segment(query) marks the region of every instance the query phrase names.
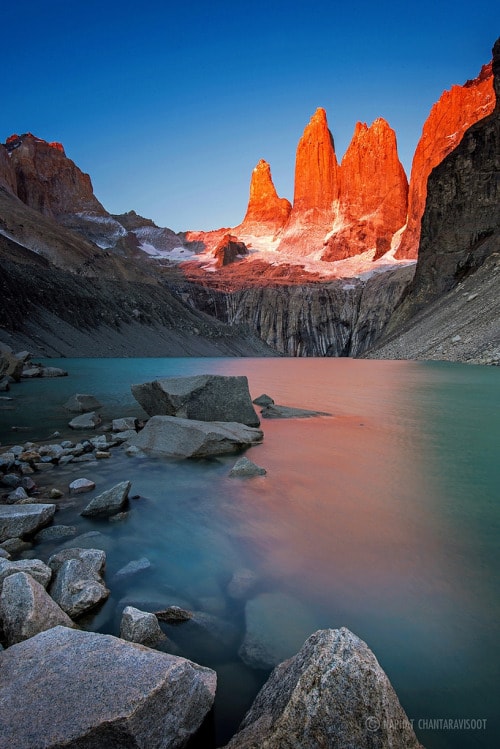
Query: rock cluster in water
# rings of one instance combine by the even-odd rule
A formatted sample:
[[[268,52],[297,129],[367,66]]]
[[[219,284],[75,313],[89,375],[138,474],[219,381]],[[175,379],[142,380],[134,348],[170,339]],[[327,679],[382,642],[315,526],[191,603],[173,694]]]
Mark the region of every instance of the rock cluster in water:
[[[260,430],[241,423],[201,421],[177,416],[152,416],[144,426],[134,417],[114,420],[108,433],[86,437],[76,444],[68,440],[41,445],[32,443],[10,447],[0,454],[0,484],[5,491],[0,506],[0,632],[5,651],[0,653],[2,713],[0,727],[6,745],[27,749],[47,749],[84,742],[86,747],[142,745],[150,749],[181,748],[195,734],[212,706],[216,689],[216,673],[181,657],[152,649],[165,646],[175,651],[175,643],[167,639],[164,628],[188,627],[205,632],[221,647],[239,647],[240,658],[253,669],[276,667],[229,746],[242,747],[316,746],[313,741],[337,748],[353,745],[360,747],[420,747],[387,679],[368,647],[347,630],[316,631],[308,611],[297,600],[278,592],[258,592],[258,576],[249,569],[236,569],[227,586],[227,595],[245,606],[246,635],[240,644],[238,630],[209,611],[197,611],[179,601],[161,609],[153,602],[137,604],[131,599],[120,602],[119,637],[79,630],[85,617],[96,612],[110,594],[110,586],[146,573],[152,565],[148,558],[133,559],[107,581],[106,552],[97,546],[104,535],[96,531],[75,538],[76,527],[52,525],[61,491],[51,490],[54,503],[39,503],[39,491],[33,477],[69,462],[82,462],[86,470],[97,463],[99,453],[110,458],[112,449],[121,447],[134,456],[133,446],[157,419],[200,428],[211,434],[215,428],[239,429],[262,439]],[[82,476],[67,487],[82,515],[101,522],[119,521],[128,511],[131,483],[126,480],[88,500],[86,496],[97,488],[95,482]],[[195,378],[177,379],[169,391],[185,408],[201,383]],[[238,459],[229,475],[243,480],[265,475],[265,470],[245,457]],[[40,559],[12,559],[24,550],[47,540],[58,546],[45,563]],[[264,409],[275,409],[283,419],[320,414],[276,405],[270,395],[254,399]],[[226,384],[218,378],[214,392],[222,395],[236,386],[250,399],[246,378],[227,378]],[[27,501],[12,496],[13,485],[24,482],[32,496]],[[80,394],[70,399],[71,406],[95,407],[90,396]],[[295,628],[282,628],[290,610],[294,611]],[[399,736],[386,727],[397,722],[405,727]],[[243,419],[254,406],[244,400],[240,413]],[[366,721],[373,714],[380,724],[376,731]],[[202,401],[205,415],[210,416],[210,399]],[[216,442],[211,438],[209,455],[219,452]],[[310,690],[311,679],[322,684],[320,691]],[[314,726],[301,716],[314,711]],[[220,414],[220,405],[214,397],[214,413]],[[159,445],[150,434],[146,443]],[[34,711],[27,695],[38,704]],[[205,387],[212,376],[202,376]]]

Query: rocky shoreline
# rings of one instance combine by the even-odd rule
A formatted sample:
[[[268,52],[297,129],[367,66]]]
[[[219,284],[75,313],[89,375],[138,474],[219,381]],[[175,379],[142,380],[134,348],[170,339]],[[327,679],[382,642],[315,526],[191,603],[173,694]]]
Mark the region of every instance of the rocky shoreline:
[[[183,423],[210,435],[204,454],[235,453],[243,444],[214,439],[217,424],[239,426],[250,437],[245,446],[263,438],[254,404],[274,411],[270,418],[329,417],[300,409],[286,409],[264,394],[252,404],[245,377],[201,376],[145,382],[136,390],[151,417],[146,423],[128,416],[103,425],[92,419],[99,407],[91,396],[77,394],[66,403],[71,430],[83,415],[86,426],[77,425],[77,439],[57,439],[13,445],[0,451],[0,614],[2,682],[0,696],[5,707],[0,722],[4,745],[27,749],[67,745],[91,747],[119,746],[182,747],[195,735],[214,704],[217,673],[175,654],[175,644],[167,640],[165,626],[191,621],[217,628],[219,638],[235,638],[230,625],[204,612],[187,611],[174,601],[165,609],[144,610],[130,603],[122,607],[119,629],[112,635],[85,631],[85,621],[98,612],[116,581],[138,573],[149,566],[148,558],[132,560],[108,580],[106,551],[93,544],[103,535],[97,531],[78,535],[77,526],[56,524],[58,508],[69,502],[75,515],[115,523],[124,519],[135,499],[128,479],[98,494],[91,471],[118,450],[138,459],[145,453],[185,459],[193,453],[183,437],[184,455],[164,446],[173,440],[170,432],[139,446],[136,442],[154,420]],[[280,635],[271,643],[261,639],[260,622],[271,605],[284,617],[291,602],[263,595],[247,599],[247,632],[239,656],[253,668],[275,668],[228,747],[282,747],[284,740],[305,748],[317,746],[318,738],[336,748],[355,743],[357,747],[420,747],[389,681],[366,644],[346,629],[313,631],[298,654],[280,665]],[[256,585],[250,570],[236,570],[228,588],[229,595],[244,600]],[[265,469],[237,455],[230,475],[237,481],[265,475]],[[58,471],[69,464],[82,467],[82,475],[71,481],[64,492],[55,486]],[[323,680],[320,692],[310,689],[310,678]],[[374,714],[380,722],[375,731],[367,721]],[[313,725],[304,717],[313,707],[316,717]],[[216,414],[218,422],[196,418]],[[50,540],[52,553],[39,552]]]

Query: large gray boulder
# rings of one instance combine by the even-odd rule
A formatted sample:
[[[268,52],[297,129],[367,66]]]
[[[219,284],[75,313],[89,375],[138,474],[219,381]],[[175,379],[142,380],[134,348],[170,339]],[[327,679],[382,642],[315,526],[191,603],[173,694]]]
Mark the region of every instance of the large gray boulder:
[[[75,394],[67,400],[63,407],[66,410],[73,413],[82,413],[94,411],[102,408],[102,404],[92,395],[88,394]]]
[[[120,637],[125,640],[146,645],[153,646],[162,640],[166,640],[166,636],[161,629],[159,625],[158,620],[154,613],[145,612],[132,606],[126,606],[122,614],[120,629]]]
[[[122,511],[128,502],[128,497],[131,486],[131,481],[125,481],[118,484],[94,498],[89,503],[80,514],[85,517],[109,517]]]
[[[6,642],[9,646],[27,639],[41,632],[56,626],[61,625],[69,627],[73,626],[71,619],[67,615],[48,594],[43,586],[28,574],[24,572],[17,572],[4,580],[0,597],[0,620],[2,624]]]
[[[320,630],[310,636],[296,655],[275,668],[245,717],[238,732],[225,749],[317,749],[322,746],[332,749],[422,749],[412,727],[387,677],[369,647],[347,628]]]
[[[206,374],[197,376],[165,378],[131,386],[132,394],[150,416],[161,415],[177,416],[183,418],[203,421],[236,422],[255,427],[259,426],[259,419],[253,407],[248,387],[248,379],[244,376],[227,376]]]
[[[164,457],[178,458],[201,457],[233,452],[261,442],[264,434],[259,430],[240,423],[222,422],[210,422],[185,419],[169,416],[154,416],[147,423],[143,430],[128,440],[128,444],[136,447],[149,454]]]
[[[38,559],[26,559],[15,561],[10,561],[6,559],[0,559],[0,590],[4,581],[8,576],[21,572],[27,573],[46,589],[52,576],[52,570],[42,561]]]
[[[51,596],[70,617],[76,618],[95,607],[108,598],[109,592],[102,579],[106,558],[105,552],[99,549],[69,548],[56,553],[49,558],[48,565],[53,571],[53,576],[49,591]]]
[[[216,672],[181,658],[163,653],[109,636],[57,627],[8,649],[2,656],[0,735],[4,746],[19,749],[60,749],[65,746],[80,749],[101,749],[115,747],[122,749],[181,749],[198,729],[213,702],[216,686]]]
[[[20,538],[32,534],[49,523],[52,519],[56,509],[56,504],[32,504],[28,503],[21,505],[0,505],[0,543],[10,538]]]

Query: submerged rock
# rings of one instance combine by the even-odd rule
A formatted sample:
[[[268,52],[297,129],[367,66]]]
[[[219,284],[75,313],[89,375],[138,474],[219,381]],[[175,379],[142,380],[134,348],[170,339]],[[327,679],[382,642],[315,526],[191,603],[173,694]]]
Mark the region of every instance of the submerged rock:
[[[93,395],[85,394],[75,394],[67,400],[63,407],[67,411],[75,413],[82,413],[94,411],[102,407],[102,405]]]
[[[284,406],[273,404],[268,404],[262,409],[261,413],[262,417],[270,419],[273,418],[277,419],[294,418],[304,418],[320,416],[332,416],[332,414],[325,412]]]
[[[309,637],[296,655],[275,668],[245,717],[238,732],[227,745],[226,749],[284,749],[317,749],[322,746],[331,749],[421,749],[412,727],[385,673],[366,644],[346,628],[335,630],[319,630]]]
[[[255,427],[259,426],[260,421],[252,405],[248,387],[248,379],[244,376],[200,375],[188,377],[165,378],[141,384],[131,386],[132,394],[150,416],[164,415],[210,422],[236,422]]]
[[[105,747],[146,747],[150,749],[181,749],[198,729],[213,703],[216,686],[216,672],[181,658],[163,653],[110,636],[56,627],[9,649],[2,656],[2,682],[0,686],[0,700],[2,704],[2,739],[5,746],[21,749],[54,749],[67,746],[101,749]]]
[[[264,434],[259,430],[240,423],[199,421],[168,416],[154,416],[147,423],[143,430],[129,441],[129,444],[139,448],[145,452],[156,456],[176,458],[202,457],[226,453],[230,453],[261,442]]]
[[[236,461],[229,474],[230,477],[250,477],[260,475],[264,475],[267,473],[266,469],[257,465],[245,457],[242,457]]]

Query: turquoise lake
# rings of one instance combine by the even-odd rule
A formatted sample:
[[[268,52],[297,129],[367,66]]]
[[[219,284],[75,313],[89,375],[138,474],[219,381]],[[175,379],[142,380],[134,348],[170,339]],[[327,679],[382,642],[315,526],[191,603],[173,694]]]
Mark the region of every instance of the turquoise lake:
[[[76,441],[83,435],[70,432],[62,405],[72,393],[91,393],[101,401],[104,420],[127,415],[145,415],[132,397],[129,385],[160,377],[208,373],[247,375],[252,398],[266,392],[279,404],[331,412],[332,416],[289,420],[262,420],[264,443],[247,451],[246,456],[267,469],[267,476],[244,480],[227,477],[236,456],[178,462],[126,457],[123,448],[113,448],[112,458],[92,466],[70,464],[36,477],[41,485],[61,487],[65,493],[55,522],[77,525],[80,533],[97,530],[107,555],[106,581],[112,595],[102,609],[83,623],[88,629],[115,634],[119,633],[119,612],[126,602],[151,610],[177,602],[207,615],[207,629],[191,623],[164,627],[169,640],[162,648],[216,669],[219,682],[215,708],[200,747],[221,746],[232,735],[269,672],[245,665],[237,653],[245,632],[245,600],[230,597],[227,584],[236,570],[251,570],[257,581],[248,596],[286,596],[291,605],[277,625],[285,658],[295,653],[309,634],[320,628],[347,627],[368,643],[388,675],[425,749],[490,749],[500,745],[500,370],[492,368],[444,363],[370,361],[343,359],[221,359],[64,359],[45,362],[68,370],[69,377],[26,381],[11,387],[12,401],[0,400],[0,441],[2,446],[47,438],[56,430]],[[132,482],[130,514],[121,524],[84,519],[77,515],[93,494],[67,499],[67,483],[82,475],[97,482],[94,495],[127,478]],[[127,562],[147,556],[152,568],[124,582],[113,582],[114,574]],[[483,721],[480,728],[430,729],[430,719]],[[45,560],[57,547],[45,542],[30,553]]]

